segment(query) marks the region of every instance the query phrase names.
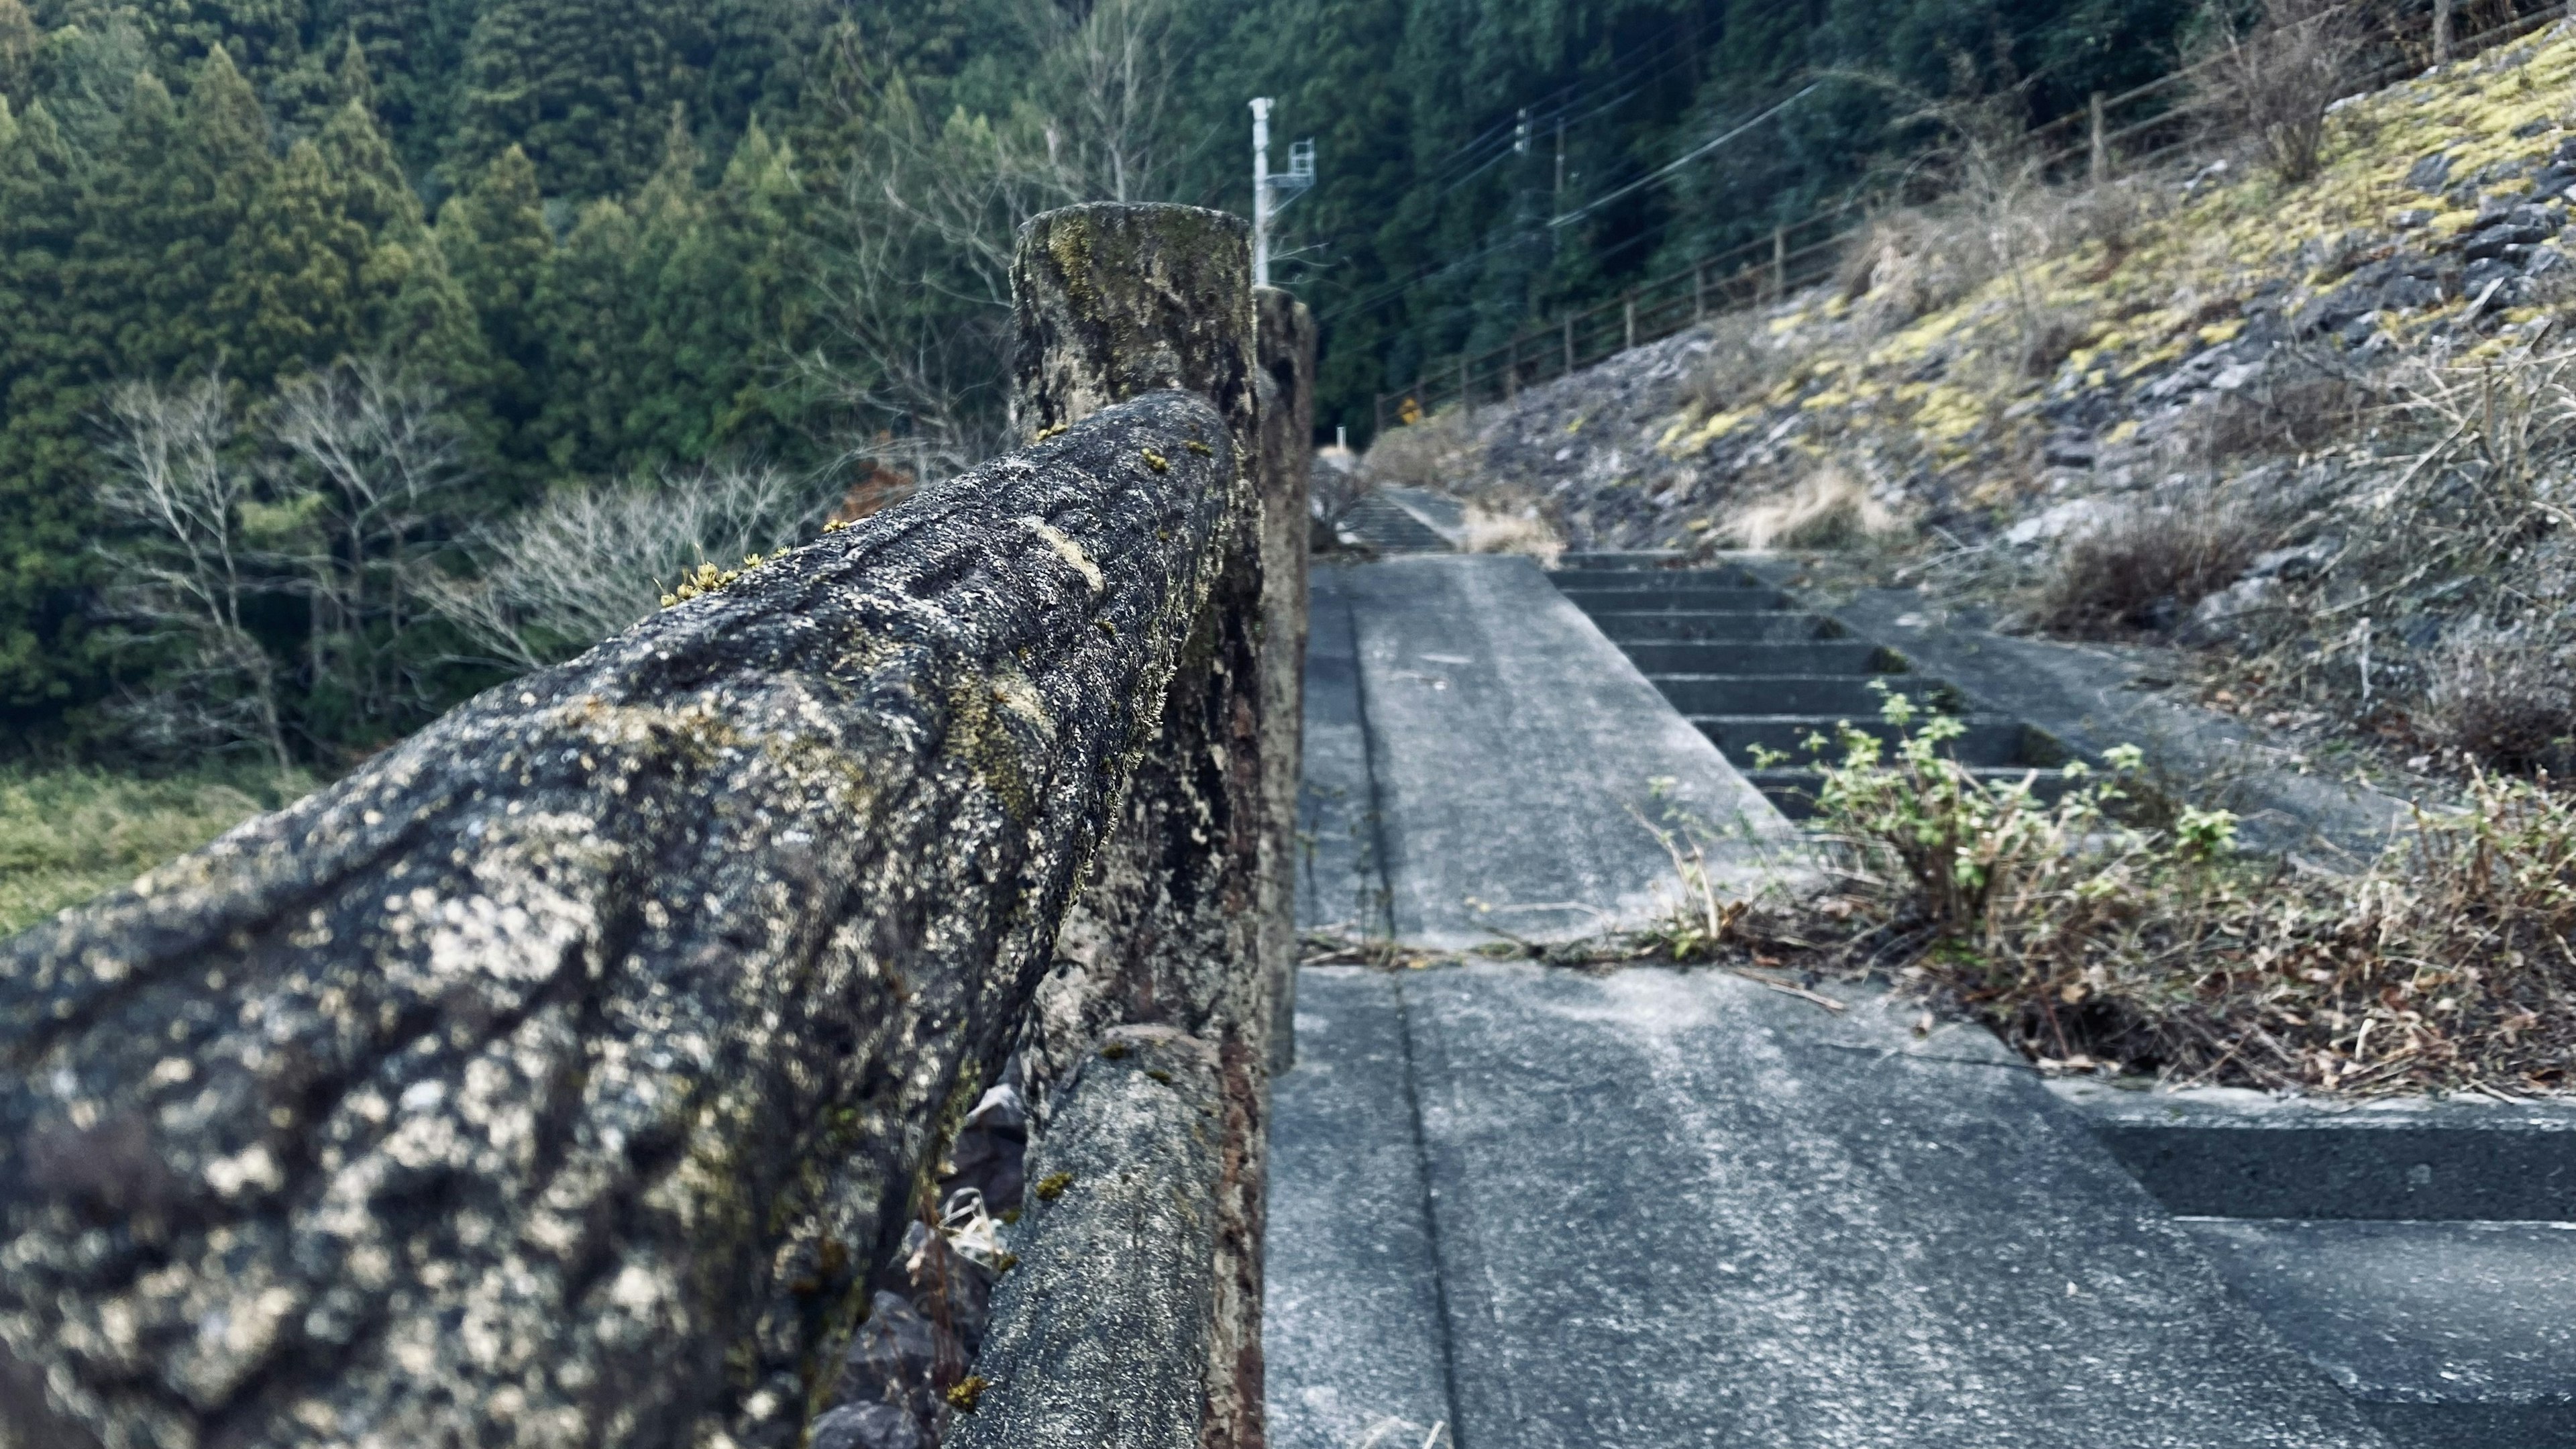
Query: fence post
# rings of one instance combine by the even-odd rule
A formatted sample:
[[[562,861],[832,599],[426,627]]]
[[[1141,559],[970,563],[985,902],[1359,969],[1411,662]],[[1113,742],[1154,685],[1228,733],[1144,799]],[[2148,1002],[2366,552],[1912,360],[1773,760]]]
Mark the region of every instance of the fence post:
[[[1632,349],[1637,345],[1636,308],[1635,289],[1631,288],[1623,297],[1623,350]]]
[[[1773,241],[1770,275],[1770,299],[1774,304],[1784,299],[1787,288],[1785,226],[1775,226]]]
[[[1313,463],[1314,408],[1312,387],[1318,338],[1311,311],[1283,289],[1256,289],[1257,358],[1261,374],[1260,552],[1263,575],[1260,712],[1266,817],[1261,904],[1264,958],[1272,993],[1269,1069],[1276,1074],[1294,1065],[1294,1003],[1298,949],[1294,925],[1297,854],[1296,830],[1301,759],[1302,670],[1307,634],[1308,497]]]
[[[1505,367],[1505,400],[1515,399],[1517,395],[1519,334],[1515,332],[1507,344]]]
[[[1693,320],[1695,324],[1704,321],[1706,317],[1706,262],[1702,260],[1693,264]]]
[[[1171,1314],[1176,1336],[1196,1328],[1204,1357],[1198,1443],[1211,1447],[1261,1443],[1259,1311],[1262,1218],[1275,930],[1263,916],[1271,830],[1267,751],[1280,743],[1261,721],[1278,655],[1264,645],[1268,604],[1259,361],[1245,222],[1196,207],[1091,204],[1043,214],[1022,227],[1012,273],[1019,342],[1013,415],[1032,425],[1057,426],[1133,394],[1175,387],[1211,398],[1237,440],[1228,540],[1193,643],[1083,889],[1057,937],[1056,958],[1019,1045],[1032,1116],[1032,1153],[1043,1154],[1059,1114],[1081,1109],[1082,1068],[1113,1028],[1179,1033],[1213,1070],[1219,1146],[1208,1301],[1102,1305],[1103,1321]],[[1023,1295],[1062,1298],[1081,1285],[1079,1265],[1038,1262],[1036,1239],[1004,1286],[1028,1309],[997,1325],[978,1368],[996,1385],[959,1445],[1032,1442],[1002,1432],[1013,1423],[1089,1427],[1070,1442],[1127,1415],[1118,1383],[1051,1379],[1039,1371],[1053,1348],[1085,1327]],[[1108,1281],[1155,1282],[1145,1263]]]
[[[2101,92],[2095,90],[2089,98],[2089,158],[2088,177],[2092,185],[2099,186],[2108,181],[2110,174],[2110,157],[2107,137],[2105,101]]]
[[[2435,64],[2446,64],[2452,57],[2455,0],[2435,0],[2433,15],[2433,57]]]
[[[1575,314],[1570,311],[1563,319],[1562,332],[1563,375],[1570,375],[1576,368]]]
[[[1469,371],[1470,361],[1469,355],[1463,348],[1457,359],[1457,380],[1460,405],[1463,410],[1471,407],[1471,399],[1469,389],[1470,375]]]

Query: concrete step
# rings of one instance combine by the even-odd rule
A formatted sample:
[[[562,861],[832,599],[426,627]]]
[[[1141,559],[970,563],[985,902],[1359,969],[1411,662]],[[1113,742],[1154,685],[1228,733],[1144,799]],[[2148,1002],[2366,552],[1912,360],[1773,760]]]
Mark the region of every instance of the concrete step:
[[[1343,535],[1383,554],[1448,552],[1451,546],[1440,534],[1402,507],[1383,498],[1368,497],[1353,505],[1344,515],[1339,529]]]
[[[1561,586],[1566,596],[1590,613],[1679,612],[1712,611],[1727,612],[1795,607],[1784,593],[1756,585],[1695,585],[1632,589],[1597,589],[1578,586]]]
[[[2250,1220],[2183,1219],[2237,1296],[2352,1395],[2394,1444],[2429,1449],[2559,1449],[2576,1444],[2576,1240],[2576,1223]]]
[[[1751,767],[1755,747],[1787,754],[1798,763],[1810,760],[1805,744],[1812,733],[1834,738],[1838,719],[1821,716],[1775,715],[1698,715],[1690,719],[1738,767]],[[1986,715],[1964,718],[1966,733],[1950,744],[1949,755],[1973,766],[2054,766],[2063,760],[2046,739],[2011,717]],[[1878,718],[1850,721],[1854,726],[1887,742],[1894,738],[1896,729]]]
[[[1858,721],[1878,718],[1886,696],[1873,686],[1882,685],[1929,708],[1947,708],[1954,697],[1947,684],[1912,676],[1887,676],[1877,679],[1848,675],[1652,674],[1648,677],[1675,707],[1686,716],[1767,713],[1849,718]]]
[[[1822,617],[1801,610],[1773,610],[1677,612],[1592,612],[1589,617],[1603,635],[1624,648],[1637,643],[1709,640],[1793,640],[1842,637],[1840,629]]]
[[[2466,1096],[2435,1102],[2401,1098],[2355,1105],[2317,1103],[2247,1091],[2133,1092],[2087,1080],[2055,1083],[2060,1096],[2084,1112],[2099,1138],[2171,1212],[2194,1215],[2315,1219],[2483,1219],[2576,1221],[2576,1102],[2505,1103]]]
[[[1816,798],[1823,779],[1821,771],[1803,766],[1766,769],[1750,768],[1741,771],[1783,814],[1793,820],[1808,820],[1816,814]],[[2048,806],[2064,796],[2071,784],[2059,771],[2028,766],[1969,766],[1969,774],[1988,784],[2018,784],[2028,780],[2034,800]]]
[[[1666,550],[1642,551],[1570,551],[1561,555],[1558,562],[1560,570],[1649,569],[1671,565],[1685,557],[1680,552]]]
[[[1633,662],[1646,674],[1862,675],[1903,673],[1902,657],[1865,640],[1751,641],[1634,642],[1621,646]]]
[[[1572,591],[1646,591],[1681,588],[1771,587],[1749,572],[1734,568],[1678,570],[1674,569],[1559,569],[1551,572],[1550,577],[1560,588]]]

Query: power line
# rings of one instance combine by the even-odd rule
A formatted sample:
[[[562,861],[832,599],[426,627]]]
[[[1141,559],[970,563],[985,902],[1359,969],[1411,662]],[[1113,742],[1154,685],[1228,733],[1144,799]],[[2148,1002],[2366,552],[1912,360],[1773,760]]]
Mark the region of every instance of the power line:
[[[1552,219],[1548,224],[1551,229],[1571,224],[1636,191],[1672,175],[1685,166],[1783,113],[1801,99],[1821,88],[1824,82],[1814,81],[1755,117],[1693,149],[1653,172],[1581,207]]]

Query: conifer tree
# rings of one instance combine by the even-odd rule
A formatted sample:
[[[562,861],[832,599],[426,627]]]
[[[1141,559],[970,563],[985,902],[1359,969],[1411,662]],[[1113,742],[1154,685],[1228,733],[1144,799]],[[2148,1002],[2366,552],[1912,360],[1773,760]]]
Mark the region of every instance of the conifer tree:
[[[522,484],[539,481],[542,444],[532,431],[542,409],[547,337],[537,315],[537,294],[554,250],[532,164],[519,146],[508,147],[467,189],[450,197],[440,210],[434,237],[450,274],[476,316],[485,368],[481,391],[491,419],[486,452],[501,471]]]
[[[361,294],[371,250],[366,228],[349,215],[346,189],[334,175],[321,147],[309,139],[296,142],[258,194],[232,249],[230,272],[208,311],[223,333],[232,370],[253,387],[332,362],[361,338],[364,300]]]
[[[463,88],[446,160],[452,177],[468,177],[512,143],[525,148],[549,193],[588,197],[611,194],[643,182],[654,170],[663,117],[669,106],[685,101],[703,77],[710,37],[702,7],[682,0],[493,0],[476,21],[465,58]]]
[[[0,102],[13,102],[21,106],[31,97],[36,55],[43,36],[22,0],[0,0]]]
[[[41,99],[0,135],[0,718],[67,703],[94,682],[96,660],[86,645],[77,601],[91,568],[86,546],[96,535],[82,421],[95,395],[88,384],[103,371],[104,320],[86,311],[74,281],[82,199],[73,156]]]

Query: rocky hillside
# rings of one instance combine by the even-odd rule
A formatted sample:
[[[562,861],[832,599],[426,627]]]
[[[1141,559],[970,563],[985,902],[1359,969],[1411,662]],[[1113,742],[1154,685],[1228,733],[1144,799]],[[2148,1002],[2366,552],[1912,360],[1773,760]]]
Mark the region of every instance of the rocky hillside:
[[[1854,251],[1841,283],[1638,350],[1470,417],[1442,416],[1381,441],[1367,463],[1377,477],[1449,487],[1490,510],[1545,519],[1574,547],[1812,549],[1819,579],[1909,583],[2017,629],[2175,649],[2176,673],[2203,701],[2339,748],[2376,774],[2455,776],[2473,765],[2527,771],[2576,765],[2571,527],[2576,527],[2576,343],[2559,324],[2576,291],[2559,242],[2576,176],[2576,28],[2567,25],[2330,109],[2314,174],[2292,183],[2255,151],[2215,140],[2194,159],[2094,186],[2052,188],[1992,169],[1964,201],[1886,218]]]

